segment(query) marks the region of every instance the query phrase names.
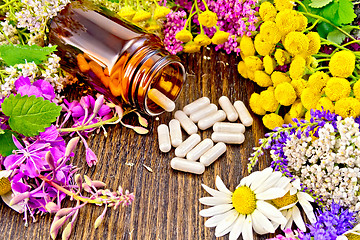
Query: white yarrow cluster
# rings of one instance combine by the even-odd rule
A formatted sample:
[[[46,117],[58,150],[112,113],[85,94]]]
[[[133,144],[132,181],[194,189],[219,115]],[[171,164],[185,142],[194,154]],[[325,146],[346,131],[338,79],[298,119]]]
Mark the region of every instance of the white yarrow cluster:
[[[12,43],[14,44],[18,44],[19,43],[19,39],[17,35],[17,29],[11,24],[10,24],[8,20],[5,20],[0,22],[1,27],[2,31],[0,34],[0,45]],[[9,39],[10,41],[10,42],[8,41]]]
[[[357,185],[360,175],[360,139],[359,124],[355,123],[354,118],[347,118],[343,120],[337,119],[337,131],[330,123],[326,123],[318,132],[319,138],[311,137],[307,137],[303,133],[300,139],[295,135],[291,135],[291,139],[287,142],[284,148],[284,153],[288,161],[289,170],[299,177],[302,183],[308,188],[313,190],[315,194],[321,196],[329,207],[333,200],[353,210],[360,210],[355,206],[360,204],[360,197],[357,196],[359,189]]]

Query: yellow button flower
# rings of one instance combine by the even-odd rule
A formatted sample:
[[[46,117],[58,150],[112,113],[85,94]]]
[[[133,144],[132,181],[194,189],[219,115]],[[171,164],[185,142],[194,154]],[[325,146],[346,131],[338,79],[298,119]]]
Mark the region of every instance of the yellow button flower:
[[[135,15],[136,11],[130,6],[124,6],[126,7],[122,7],[118,13],[119,16],[127,19],[130,19]]]
[[[321,93],[323,93],[325,89],[325,87],[327,83],[330,78],[329,75],[321,71],[317,71],[310,76],[308,80],[308,87],[316,90]]]
[[[263,56],[270,55],[275,49],[275,44],[271,42],[265,37],[261,34],[257,34],[255,38],[254,43],[255,49],[259,55]]]
[[[254,81],[261,87],[268,87],[272,85],[273,84],[271,79],[269,75],[263,71],[262,71],[259,70],[254,72]]]
[[[276,86],[274,93],[276,99],[281,105],[285,106],[289,106],[294,103],[297,97],[295,90],[289,82],[285,82],[278,84],[277,87]]]
[[[189,53],[195,53],[200,51],[201,46],[192,41],[188,42],[184,45],[183,50],[184,52]]]
[[[247,75],[248,70],[246,66],[244,61],[240,61],[238,64],[237,69],[240,75],[245,78],[248,78],[248,73]]]
[[[309,39],[301,32],[293,32],[295,31],[288,33],[285,38],[284,46],[285,48],[290,54],[295,55],[299,55],[306,52],[308,50],[309,44]]]
[[[255,76],[254,71],[252,71],[248,69],[247,74],[249,79],[253,81],[255,80]]]
[[[317,54],[321,46],[320,35],[316,32],[310,32],[305,36],[308,38],[309,42],[309,46],[306,54],[308,55],[312,55]]]
[[[273,87],[269,87],[268,89],[261,92],[260,95],[260,102],[264,110],[268,111],[269,112],[275,112],[279,104],[275,97],[274,93],[274,89]]]
[[[293,9],[294,5],[294,2],[291,0],[274,0],[274,4],[277,10],[280,11],[288,9]]]
[[[259,94],[257,93],[253,93],[250,98],[249,103],[250,107],[255,114],[260,115],[265,115],[266,111],[263,108],[261,104],[261,98]]]
[[[346,78],[350,76],[354,70],[355,68],[355,59],[356,59],[355,55],[352,51],[344,50],[342,51],[336,52],[331,58],[329,64],[329,69],[331,74],[336,77],[341,77]]]
[[[300,118],[304,116],[306,110],[301,102],[301,100],[299,99],[295,101],[292,105],[288,113],[289,114],[291,118]]]
[[[132,21],[136,23],[140,22],[145,21],[151,18],[151,13],[147,11],[143,10],[138,10],[135,14],[133,18],[132,17]]]
[[[296,124],[292,119],[291,115],[288,113],[286,113],[284,117],[284,123],[287,124],[292,124],[292,125]]]
[[[303,105],[307,110],[314,109],[315,109],[318,102],[321,97],[321,95],[317,90],[310,88],[305,88],[302,92],[301,97],[301,101]]]
[[[272,130],[277,127],[281,127],[284,123],[284,119],[280,116],[279,115],[274,113],[269,113],[271,114],[266,114],[262,119],[264,126],[269,129]]]
[[[217,45],[225,43],[227,40],[228,42],[228,40],[230,33],[218,30],[211,39],[213,44]]]
[[[353,86],[353,92],[355,96],[359,101],[360,99],[360,81],[357,81]]]
[[[276,15],[275,22],[278,28],[281,32],[283,36],[284,36],[290,32],[292,31],[296,31],[298,29],[297,18],[297,12],[294,10],[287,9],[281,11]]]
[[[278,65],[282,66],[286,64],[290,63],[290,54],[288,52],[281,49],[276,49],[274,56]]]
[[[328,81],[325,88],[325,92],[326,96],[328,96],[330,100],[335,101],[337,101],[342,98],[348,97],[350,93],[351,89],[349,81],[344,78],[333,77],[328,80]]]
[[[190,42],[193,38],[193,37],[190,31],[186,29],[182,29],[182,30],[178,32],[175,36],[176,39],[178,40],[187,43],[185,42]]]
[[[290,76],[293,80],[301,78],[304,74],[306,69],[306,63],[305,59],[301,56],[300,55],[296,55],[292,60],[289,71]]]
[[[360,102],[356,98],[348,97],[347,98],[343,98],[336,102],[335,105],[335,113],[339,115],[344,118],[349,117],[358,117],[360,114]]]
[[[260,33],[264,39],[274,44],[278,43],[282,37],[280,31],[274,21],[265,21],[260,27]]]
[[[265,72],[270,75],[274,70],[276,66],[276,63],[274,59],[268,55],[267,55],[263,58],[263,62],[264,70]]]
[[[296,20],[297,27],[296,31],[300,31],[301,32],[305,30],[308,24],[308,21],[306,17],[300,12],[295,12],[297,13],[295,18]]]
[[[194,38],[194,42],[200,46],[206,46],[210,44],[211,44],[211,40],[207,35],[203,34],[199,34]]]
[[[164,6],[157,6],[154,12],[154,16],[153,17],[155,20],[166,17],[166,15],[170,13],[171,11],[170,9]]]
[[[318,110],[322,110],[329,111],[332,113],[334,112],[335,108],[335,107],[332,101],[327,97],[321,97],[316,106],[317,111]]]
[[[260,58],[255,56],[249,56],[244,59],[244,60],[246,67],[251,71],[255,71],[264,69],[263,68],[263,64]]]
[[[244,35],[241,39],[239,45],[242,55],[243,59],[244,58],[248,56],[253,56],[255,55],[255,51],[254,44],[252,40],[249,36]]]
[[[275,71],[271,74],[271,79],[273,83],[274,87],[275,87],[281,83],[286,82],[290,83],[291,81],[290,77],[284,73],[283,72]]]
[[[291,85],[292,85],[297,95],[297,97],[300,97],[302,93],[302,92],[307,86],[307,81],[303,80],[305,79],[300,78],[300,79],[293,80],[291,81]]]
[[[276,8],[269,2],[267,0],[260,5],[259,12],[259,14],[262,20],[265,21],[274,21],[276,16],[277,12]]]
[[[210,28],[216,25],[216,24],[218,20],[217,14],[211,11],[207,10],[198,15],[198,19],[200,23],[201,24],[206,27]]]

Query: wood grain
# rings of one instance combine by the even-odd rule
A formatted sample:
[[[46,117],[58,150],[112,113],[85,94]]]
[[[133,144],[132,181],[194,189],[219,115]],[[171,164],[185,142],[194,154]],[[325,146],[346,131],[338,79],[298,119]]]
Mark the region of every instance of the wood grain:
[[[85,150],[83,146],[78,149],[73,160],[74,164],[82,168],[81,173],[86,174],[92,178],[104,181],[110,189],[114,189],[119,185],[134,192],[136,199],[130,207],[108,211],[104,221],[96,231],[92,227],[96,219],[103,209],[95,206],[87,206],[81,210],[73,232],[71,238],[79,240],[105,239],[109,240],[118,239],[131,240],[135,239],[150,240],[193,240],[216,239],[214,235],[214,229],[205,228],[204,223],[206,219],[199,216],[199,211],[206,207],[199,203],[198,199],[208,195],[201,187],[202,183],[215,188],[215,177],[219,175],[232,192],[242,178],[247,175],[247,160],[259,139],[264,136],[265,131],[260,118],[254,115],[254,124],[245,132],[246,142],[239,146],[228,146],[226,154],[208,168],[203,175],[198,176],[171,170],[169,162],[174,156],[174,150],[166,154],[160,152],[158,148],[156,130],[157,126],[162,123],[168,123],[173,117],[173,113],[166,113],[157,118],[150,119],[149,129],[150,133],[144,137],[120,125],[107,127],[108,136],[97,134],[90,137],[88,141],[90,146],[98,156],[99,160],[97,167],[88,168],[85,159]],[[205,96],[209,97],[212,102],[218,105],[218,98],[225,94],[231,101],[242,100],[248,107],[248,100],[251,94],[256,88],[253,82],[241,78],[237,72],[237,63],[240,59],[233,55],[227,55],[223,52],[217,52],[212,49],[203,49],[201,53],[181,56],[188,72],[189,76],[177,104],[177,109],[200,97]],[[37,222],[25,227],[22,215],[15,213],[1,201],[0,206],[0,239],[49,239],[49,229],[53,216],[48,214],[43,216],[36,216]],[[262,169],[268,166],[268,157],[264,157],[254,169]],[[211,130],[201,132],[202,138],[210,137]],[[270,236],[255,236],[254,239],[265,239]],[[73,90],[68,95],[72,97],[78,96]],[[143,164],[152,168],[152,173],[145,168]],[[217,239],[229,239],[227,236]],[[69,200],[66,204],[73,205]],[[133,166],[126,165],[133,162]]]

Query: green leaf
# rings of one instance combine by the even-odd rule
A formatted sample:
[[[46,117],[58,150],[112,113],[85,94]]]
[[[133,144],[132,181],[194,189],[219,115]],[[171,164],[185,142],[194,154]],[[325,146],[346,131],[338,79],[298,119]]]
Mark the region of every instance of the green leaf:
[[[16,137],[15,133],[10,130],[4,130],[2,134],[0,134],[0,155],[4,156],[5,157],[11,155],[13,150],[17,149],[17,148],[14,143],[12,137],[12,135],[15,135]]]
[[[349,0],[339,0],[339,7],[338,12],[341,23],[345,25],[345,24],[349,24],[353,22],[356,17],[357,17],[354,11],[354,7],[351,1]]]
[[[306,8],[305,10],[302,6],[303,5],[300,5],[298,6],[298,10],[302,12],[308,12],[316,15],[320,15],[320,12],[322,9],[313,8],[309,6],[311,4],[311,0],[304,0],[303,3],[303,4]],[[314,18],[306,16],[308,18],[308,22],[311,23],[313,23],[317,20]]]
[[[51,102],[40,97],[38,98],[34,96],[22,96],[19,94],[15,96],[12,95],[4,100],[2,106],[2,110],[5,115],[10,117],[9,122],[11,129],[26,136],[33,136],[38,135],[39,132],[42,132],[54,122],[59,115],[62,108]]]
[[[327,23],[323,22],[319,24],[318,23],[317,30],[318,32],[321,37],[326,39],[328,35],[328,33],[333,31],[335,28],[331,25]]]
[[[334,0],[312,0],[312,1],[309,5],[310,7],[315,8],[321,8],[327,5],[333,1]]]
[[[7,65],[12,66],[18,64],[23,64],[27,62],[34,62],[35,64],[39,64],[41,63],[48,58],[48,55],[55,51],[57,46],[45,47],[41,47],[37,45],[16,45],[9,44],[5,45],[0,45],[0,55]]]
[[[327,40],[328,40],[340,45],[345,39],[346,37],[346,35],[342,32],[337,29],[335,29],[327,35]],[[341,29],[348,33],[350,33],[353,28],[352,26],[345,26]]]

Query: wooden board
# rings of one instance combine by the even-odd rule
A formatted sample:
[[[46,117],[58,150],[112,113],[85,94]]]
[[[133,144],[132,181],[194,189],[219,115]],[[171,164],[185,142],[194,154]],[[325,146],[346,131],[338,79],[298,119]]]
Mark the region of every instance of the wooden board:
[[[89,145],[98,156],[99,160],[97,167],[88,168],[85,159],[85,150],[83,146],[79,147],[73,160],[74,164],[82,168],[79,172],[86,174],[92,178],[104,181],[110,189],[114,189],[119,185],[135,193],[136,198],[131,207],[108,211],[102,224],[96,231],[92,227],[96,218],[101,214],[103,208],[89,205],[81,210],[74,230],[70,239],[84,240],[103,239],[113,240],[118,239],[165,240],[207,240],[215,239],[214,229],[204,228],[205,218],[199,216],[199,211],[206,207],[199,203],[198,199],[205,196],[209,196],[201,187],[202,183],[210,187],[215,188],[215,177],[219,175],[232,192],[243,176],[247,176],[247,160],[252,152],[252,148],[257,145],[259,138],[264,137],[265,131],[260,118],[254,115],[254,123],[245,133],[246,141],[241,145],[229,146],[225,155],[205,170],[205,174],[199,176],[175,171],[170,168],[170,161],[174,156],[174,150],[165,154],[160,152],[158,148],[156,129],[159,124],[169,122],[173,117],[173,113],[164,113],[157,119],[150,119],[150,133],[144,136],[136,134],[135,132],[120,125],[106,127],[108,134],[106,138],[103,133],[91,136],[88,141]],[[228,96],[232,102],[236,100],[242,100],[248,107],[248,101],[252,92],[256,89],[255,84],[249,80],[242,79],[237,72],[237,64],[240,58],[220,52],[208,49],[203,49],[202,53],[180,56],[189,74],[187,82],[176,105],[178,110],[190,102],[204,96],[209,97],[212,102],[218,105],[218,99],[223,95]],[[36,216],[37,222],[25,227],[22,215],[15,213],[1,201],[0,206],[0,239],[50,239],[49,232],[50,226],[53,216],[48,214],[44,216]],[[269,165],[264,158],[255,169],[262,169]],[[202,139],[210,137],[212,130],[201,131]],[[255,236],[254,239],[265,239],[270,236]],[[68,94],[73,98],[80,98],[73,92]],[[152,168],[153,172],[148,171],[143,164]],[[131,167],[125,163],[134,163]],[[229,239],[227,236],[217,239]],[[72,201],[66,204],[74,204]]]

